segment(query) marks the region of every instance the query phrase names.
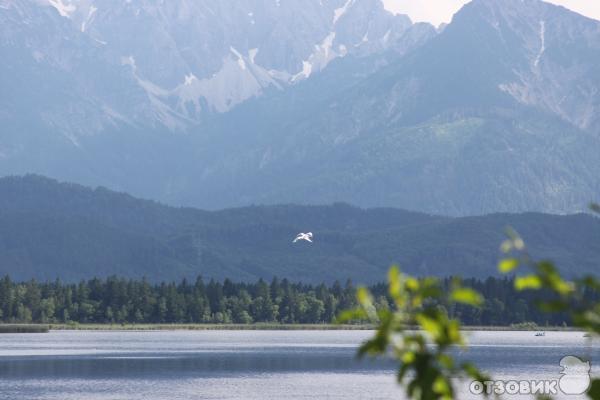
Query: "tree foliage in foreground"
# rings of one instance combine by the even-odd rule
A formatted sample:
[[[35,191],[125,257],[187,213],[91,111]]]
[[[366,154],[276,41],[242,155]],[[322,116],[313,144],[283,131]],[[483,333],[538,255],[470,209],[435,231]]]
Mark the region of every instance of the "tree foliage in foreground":
[[[533,259],[529,254],[522,239],[516,233],[511,231],[507,240],[502,243],[501,249],[508,256],[499,262],[499,270],[504,273],[508,273],[522,269],[526,269],[525,273],[517,277],[514,282],[516,289],[521,291],[526,290],[546,291],[550,295],[536,299],[536,306],[545,313],[564,313],[570,317],[574,326],[583,330],[594,336],[600,336],[600,301],[596,298],[592,300],[586,297],[586,293],[600,291],[600,280],[594,276],[589,275],[579,279],[573,280],[564,279],[554,264],[546,260],[538,261]],[[592,379],[592,381],[587,393],[589,398],[596,400],[600,399],[600,378]],[[594,204],[590,208],[596,212],[600,212],[600,207]]]
[[[420,281],[412,277],[402,274],[395,266],[389,272],[389,295],[394,299],[392,310],[377,310],[372,296],[368,289],[360,288],[357,292],[358,307],[341,315],[343,320],[368,320],[378,325],[375,335],[359,348],[359,355],[385,356],[391,353],[399,361],[398,382],[405,387],[408,398],[422,400],[455,399],[456,395],[453,379],[467,376],[482,383],[489,379],[472,363],[457,364],[449,351],[453,346],[465,346],[465,341],[460,329],[461,325],[457,319],[449,317],[447,311],[440,308],[440,303],[451,304],[466,304],[473,307],[480,307],[484,304],[482,295],[475,290],[463,286],[459,280],[454,280],[452,290],[444,291],[438,279],[431,278]],[[600,292],[600,281],[594,275],[571,281],[564,279],[551,261],[535,261],[529,254],[522,239],[513,231],[509,231],[507,240],[502,243],[501,250],[508,256],[499,262],[498,268],[501,273],[512,273],[526,267],[527,272],[516,277],[514,281],[514,288],[517,292],[532,291],[537,294],[534,300],[535,306],[543,313],[566,315],[571,320],[574,326],[582,329],[593,335],[600,335],[600,302],[597,296],[588,296]],[[588,398],[600,400],[600,379],[593,379],[588,389]],[[595,212],[600,212],[600,206],[592,204],[591,209]]]
[[[453,347],[465,345],[465,339],[460,330],[461,323],[456,319],[450,318],[445,309],[439,304],[463,304],[473,307],[481,306],[484,302],[483,297],[473,289],[466,287],[457,279],[452,280],[450,290],[446,290],[439,279],[433,277],[421,280],[400,273],[399,268],[393,267],[388,274],[389,294],[393,301],[392,308],[377,310],[371,293],[366,288],[360,288],[357,293],[359,307],[341,314],[342,321],[359,320],[367,320],[378,324],[375,336],[363,344],[359,350],[359,355],[386,355],[391,352],[400,364],[397,377],[399,383],[405,385],[408,397],[415,399],[453,399],[456,393],[451,379],[458,376],[468,376],[482,382],[487,378],[472,364],[467,362],[459,364],[455,361],[450,352]]]

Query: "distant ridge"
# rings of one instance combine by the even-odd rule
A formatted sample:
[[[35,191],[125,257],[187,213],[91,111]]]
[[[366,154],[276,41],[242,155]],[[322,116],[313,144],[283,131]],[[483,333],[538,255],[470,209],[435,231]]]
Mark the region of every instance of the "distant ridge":
[[[0,274],[9,274],[15,279],[59,279],[73,281],[98,276],[118,275],[128,277],[146,277],[153,281],[192,278],[201,275],[206,278],[244,280],[269,279],[274,276],[308,282],[315,282],[351,279],[355,282],[369,283],[382,280],[391,263],[399,263],[404,270],[419,275],[429,274],[483,277],[496,274],[495,264],[504,227],[510,224],[521,233],[535,256],[554,259],[570,276],[596,271],[600,257],[600,219],[584,214],[561,216],[535,213],[517,214],[495,214],[476,217],[448,218],[394,209],[363,209],[340,203],[327,206],[300,206],[294,205],[254,206],[210,212],[189,208],[174,208],[102,188],[92,189],[34,175],[0,178]],[[290,243],[297,233],[309,230],[314,233],[314,243]]]

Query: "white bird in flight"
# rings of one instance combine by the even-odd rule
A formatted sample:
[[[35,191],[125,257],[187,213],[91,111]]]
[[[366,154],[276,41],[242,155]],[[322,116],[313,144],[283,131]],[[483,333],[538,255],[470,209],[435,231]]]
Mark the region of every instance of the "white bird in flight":
[[[312,243],[312,239],[313,235],[312,232],[307,232],[309,233],[299,233],[295,239],[294,238],[293,243],[295,243],[300,240],[305,240]]]

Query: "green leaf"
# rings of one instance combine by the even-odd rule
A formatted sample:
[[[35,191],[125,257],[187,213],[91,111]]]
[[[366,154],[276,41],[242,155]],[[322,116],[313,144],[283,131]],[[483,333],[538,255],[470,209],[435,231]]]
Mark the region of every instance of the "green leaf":
[[[406,280],[406,288],[411,291],[415,292],[420,289],[418,288],[420,287],[419,282],[418,280],[412,277],[408,277]]]
[[[479,306],[483,303],[483,299],[481,295],[476,291],[472,289],[468,288],[459,288],[452,291],[450,296],[451,300],[456,302],[470,305],[475,306]]]
[[[373,304],[373,300],[371,295],[367,289],[363,287],[362,287],[357,290],[357,298],[360,305],[365,308],[371,308]]]
[[[498,270],[502,273],[508,273],[514,270],[519,265],[519,261],[517,259],[513,258],[508,258],[500,261],[498,265]]]
[[[451,393],[451,388],[447,378],[441,375],[440,375],[436,377],[436,378],[433,385],[433,391],[436,393],[443,395],[447,395]]]
[[[340,313],[336,320],[338,324],[339,323],[356,322],[354,321],[362,320],[366,319],[368,317],[366,312],[362,309],[352,309],[350,310],[346,310]]]
[[[594,400],[600,400],[600,379],[594,379],[592,382],[590,387],[587,393],[588,397]]]
[[[389,270],[388,274],[389,290],[390,295],[394,300],[398,301],[401,296],[401,280],[399,268],[396,266],[392,266]]]
[[[542,286],[542,282],[537,275],[526,275],[528,276],[517,277],[515,280],[515,288],[520,291],[530,289],[540,289]]]
[[[414,363],[416,358],[414,352],[410,351],[405,353],[404,353],[401,358],[402,363],[406,364],[410,364]]]
[[[424,331],[428,332],[434,339],[440,337],[442,330],[441,324],[437,320],[425,315],[421,313],[416,316],[417,321]]]
[[[456,320],[450,320],[447,327],[448,333],[448,338],[451,343],[451,344],[464,345],[464,341],[462,336],[460,332],[460,323]]]

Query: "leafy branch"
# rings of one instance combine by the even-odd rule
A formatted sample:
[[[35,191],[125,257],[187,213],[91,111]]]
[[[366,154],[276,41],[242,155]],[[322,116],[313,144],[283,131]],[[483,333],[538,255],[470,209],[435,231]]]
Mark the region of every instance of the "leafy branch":
[[[391,353],[399,362],[398,382],[405,387],[407,396],[416,400],[454,399],[456,393],[451,379],[466,375],[481,383],[490,380],[472,363],[457,363],[448,351],[454,346],[465,346],[465,340],[460,330],[460,321],[450,319],[440,304],[462,303],[480,308],[482,301],[481,295],[472,289],[464,287],[458,279],[453,280],[450,291],[444,291],[439,280],[431,277],[420,280],[401,273],[397,267],[391,267],[388,278],[389,294],[394,304],[391,309],[376,309],[371,293],[366,288],[360,288],[357,293],[359,307],[345,312],[340,317],[340,323],[355,320],[368,321],[377,325],[376,334],[359,348],[359,356],[384,356]],[[529,254],[522,238],[514,230],[509,230],[500,250],[507,255],[498,264],[499,271],[504,274],[515,272],[520,268],[528,268],[528,272],[515,278],[514,284],[517,291],[532,290],[548,292],[551,297],[538,300],[537,305],[542,312],[567,312],[576,327],[581,328],[594,335],[600,335],[600,303],[585,301],[584,294],[588,291],[600,291],[600,281],[591,275],[572,281],[563,278],[554,264],[548,261],[536,261]],[[600,400],[600,379],[594,379],[587,393],[591,399]],[[594,204],[589,206],[593,212],[600,213],[600,205]]]
[[[440,304],[460,303],[478,307],[483,303],[482,296],[472,289],[462,286],[460,280],[454,278],[449,292],[444,290],[440,281],[436,278],[417,279],[401,273],[397,267],[392,267],[388,273],[389,295],[393,302],[392,309],[376,309],[372,296],[366,288],[360,288],[357,293],[359,307],[345,312],[339,317],[342,322],[354,320],[368,321],[377,325],[375,336],[363,344],[359,350],[359,356],[382,356],[391,353],[400,363],[397,375],[398,382],[406,387],[406,393],[409,398],[421,400],[450,399],[455,398],[455,389],[451,381],[453,377],[468,376],[480,382],[488,380],[473,364],[467,362],[458,364],[449,353],[452,346],[465,346],[465,339],[460,329],[459,320],[450,319]]]
[[[600,280],[591,275],[571,281],[563,278],[554,264],[548,261],[537,261],[530,257],[524,242],[515,231],[509,230],[507,234],[508,238],[501,244],[501,249],[507,256],[500,261],[498,267],[499,271],[503,273],[517,272],[520,268],[528,270],[524,275],[517,276],[514,281],[515,289],[520,291],[527,290],[543,290],[551,295],[548,299],[538,300],[536,304],[540,310],[548,313],[557,312],[567,312],[570,317],[574,326],[582,329],[593,335],[600,335],[600,303],[585,301],[584,294],[588,291],[600,292]],[[591,399],[600,400],[600,379],[593,379],[587,394]],[[593,212],[600,213],[600,205],[593,204],[589,207]]]

